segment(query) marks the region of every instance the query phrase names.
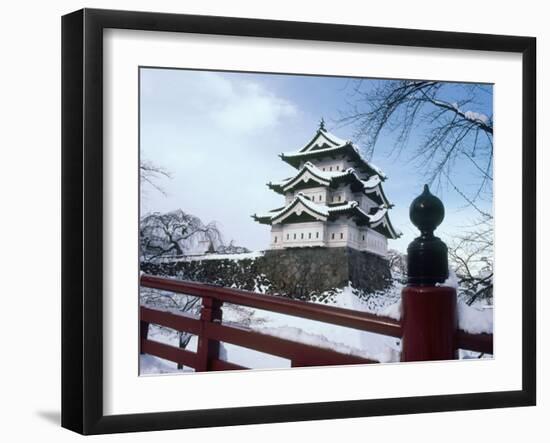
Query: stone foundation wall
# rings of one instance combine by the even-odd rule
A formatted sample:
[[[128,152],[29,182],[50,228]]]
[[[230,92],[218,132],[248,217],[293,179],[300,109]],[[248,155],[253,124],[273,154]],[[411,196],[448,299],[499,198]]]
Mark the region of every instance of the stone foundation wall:
[[[384,258],[368,253],[349,248],[302,248],[298,249],[270,250],[261,257],[254,259],[243,259],[239,260],[221,259],[169,262],[171,263],[142,263],[141,268],[145,273],[174,276],[183,279],[211,283],[223,286],[268,293],[302,300],[321,299],[330,296],[332,291],[345,287],[350,281],[354,288],[366,294],[385,289],[391,284],[391,276],[388,262]]]

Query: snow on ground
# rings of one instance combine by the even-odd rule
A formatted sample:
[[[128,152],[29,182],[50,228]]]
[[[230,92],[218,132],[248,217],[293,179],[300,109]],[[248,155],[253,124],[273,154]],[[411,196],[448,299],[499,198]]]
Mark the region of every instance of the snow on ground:
[[[377,334],[372,334],[364,332],[356,331],[334,334],[334,329],[331,339],[324,335],[305,332],[302,328],[285,325],[277,327],[270,327],[257,328],[258,332],[277,337],[339,352],[345,354],[350,354],[385,363],[399,361],[399,350],[397,349],[398,340],[392,339],[385,341],[381,341],[382,336],[377,337]],[[355,341],[362,345],[367,346],[363,348],[350,346],[346,343],[350,341]],[[337,342],[333,335],[336,335],[347,340],[344,342]],[[359,337],[352,337],[357,334]]]
[[[400,358],[401,341],[395,338],[373,333],[277,313],[228,304],[223,304],[223,323],[246,327],[261,333],[379,361],[383,363],[399,362]],[[401,316],[401,307],[400,296],[402,285],[396,282],[388,291],[367,296],[361,296],[349,285],[337,291],[328,302],[317,302],[322,304],[371,313],[399,320]],[[222,359],[250,368],[261,369],[265,368],[269,369],[290,367],[290,361],[286,359],[222,342],[220,353]],[[459,328],[471,333],[493,332],[493,308],[480,305],[470,306],[460,301],[458,305]],[[140,370],[142,374],[159,374],[194,371],[189,368],[178,370],[176,364],[151,356],[140,356]],[[178,336],[175,331],[152,325],[148,338],[178,347]],[[459,358],[480,358],[480,353],[460,350]],[[196,351],[197,338],[193,337],[186,348],[191,351]]]
[[[257,351],[226,343],[221,343],[220,355],[221,359],[227,361],[249,368],[258,369],[267,369],[290,368],[291,364],[290,360],[280,357]]]
[[[383,316],[391,318],[395,320],[400,320],[402,315],[402,307],[401,300],[400,300],[396,302],[388,305],[377,312],[377,315]]]
[[[335,294],[330,299],[329,305],[332,306],[354,310],[380,315],[389,316],[382,312],[389,311],[391,307],[400,301],[400,297],[402,285],[396,281],[387,291],[366,295],[362,295],[349,284],[342,289],[337,290]]]
[[[448,272],[448,276],[445,282],[441,283],[436,283],[436,286],[442,286],[454,288],[456,290],[460,289],[459,288],[459,284],[458,279],[454,271],[450,268],[449,268]]]
[[[458,322],[459,329],[472,334],[489,333],[493,333],[493,309],[491,305],[487,305],[479,302],[472,305],[468,305],[463,300],[458,300],[457,306]],[[440,286],[447,286],[458,290],[459,286],[458,279],[455,273],[452,269],[449,269],[449,278]]]
[[[458,311],[458,325],[460,329],[473,334],[488,333],[493,333],[493,311],[492,306],[486,306],[480,305],[470,306],[460,300],[457,307]]]
[[[193,372],[193,369],[189,368],[186,368],[179,370],[176,363],[153,356],[145,354],[140,356],[140,360],[139,365],[140,371],[140,375],[151,375],[168,374],[189,372]]]
[[[212,253],[200,255],[187,255],[182,257],[176,258],[166,258],[165,261],[175,262],[182,261],[192,261],[215,260],[235,260],[252,259],[256,259],[264,255],[264,251],[254,251],[256,252],[227,254],[219,253]],[[157,259],[159,262],[163,259]]]
[[[186,367],[179,369],[177,367],[177,363],[154,356],[143,354],[145,355],[140,355],[139,366],[140,375],[154,375],[174,373],[194,372],[194,369]],[[178,335],[176,331],[155,325],[150,325],[148,335],[148,339],[173,346],[178,346]],[[194,343],[190,342],[186,349],[192,351],[196,351],[196,339]]]
[[[400,340],[392,337],[307,319],[262,310],[239,307],[242,316],[243,310],[252,313],[256,317],[246,326],[258,332],[341,352],[356,355],[383,362],[392,362],[399,361]],[[330,303],[319,302],[317,303],[376,314],[382,308],[393,303],[393,296],[375,296],[376,302],[372,299],[363,300],[357,295],[352,287],[349,285],[334,294]],[[236,323],[242,325],[242,317],[236,316],[232,304],[223,307],[223,321]],[[381,297],[388,300],[380,300]]]

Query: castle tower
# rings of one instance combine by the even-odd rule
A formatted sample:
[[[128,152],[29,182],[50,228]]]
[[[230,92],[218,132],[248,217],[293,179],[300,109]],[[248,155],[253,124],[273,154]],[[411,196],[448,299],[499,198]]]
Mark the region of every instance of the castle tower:
[[[386,179],[385,174],[373,165],[362,158],[357,148],[352,142],[342,140],[327,131],[322,119],[319,128],[311,141],[298,151],[280,154],[280,158],[298,171],[294,176],[281,181],[268,183],[269,188],[285,197],[285,205],[264,214],[254,214],[253,218],[260,223],[271,225],[271,238],[270,249],[279,249],[303,247],[348,247],[384,256],[387,252],[387,240],[399,238],[402,234],[392,226],[388,212],[392,207],[384,193],[382,184]]]

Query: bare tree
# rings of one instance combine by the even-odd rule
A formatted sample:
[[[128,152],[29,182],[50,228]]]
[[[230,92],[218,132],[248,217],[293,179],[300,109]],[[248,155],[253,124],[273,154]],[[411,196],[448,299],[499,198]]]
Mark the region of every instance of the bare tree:
[[[198,315],[200,308],[200,298],[184,294],[180,294],[144,287],[140,287],[140,304],[142,305],[164,310],[176,311],[189,314]],[[185,349],[188,345],[193,336],[189,333],[181,331],[177,331],[178,344],[180,348]],[[159,326],[154,326],[158,328],[160,333],[170,336],[174,334],[173,330]],[[178,369],[184,367],[178,363]]]
[[[406,256],[398,251],[393,249],[389,249],[387,254],[387,258],[392,276],[394,280],[399,280],[402,284],[406,282],[407,267]]]
[[[492,198],[493,174],[493,116],[481,112],[483,105],[493,98],[491,86],[475,84],[457,84],[433,81],[399,80],[392,81],[381,80],[373,82],[357,81],[352,90],[354,101],[339,123],[353,125],[356,129],[356,137],[363,142],[366,154],[372,156],[377,148],[382,133],[386,131],[395,135],[395,142],[390,151],[390,155],[401,156],[412,136],[419,144],[409,160],[416,161],[430,184],[449,186],[464,199],[466,206],[474,209],[479,214],[479,221],[449,246],[451,263],[455,266],[462,294],[470,304],[479,299],[492,297],[493,259],[493,215],[481,205],[480,200]],[[467,168],[473,186],[458,185],[457,174],[464,174]],[[462,168],[454,168],[459,160]]]
[[[140,160],[140,179],[142,183],[148,184],[155,189],[161,193],[166,195],[164,188],[158,184],[159,180],[163,178],[171,178],[171,174],[165,169],[157,165],[150,161],[146,160]]]
[[[477,224],[473,226],[464,234],[458,237],[453,243],[449,245],[449,258],[455,270],[457,276],[459,288],[459,295],[463,297],[465,302],[469,305],[473,304],[477,300],[485,299],[491,301],[493,293],[493,224],[491,218],[486,218],[480,220]]]
[[[435,81],[387,80],[373,82],[358,81],[354,87],[353,94],[354,100],[349,111],[344,114],[339,123],[355,125],[357,138],[363,142],[368,155],[372,155],[377,147],[380,136],[386,130],[396,135],[391,154],[400,155],[413,134],[421,137],[421,142],[410,160],[416,160],[426,175],[429,183],[444,181],[463,196],[469,204],[474,204],[483,192],[492,192],[493,136],[493,117],[471,109],[481,107],[482,95],[492,94],[490,87],[476,84],[469,85],[448,83]],[[478,177],[476,189],[471,193],[456,186],[452,178],[453,166],[460,158],[472,166],[472,170]],[[462,98],[453,101],[453,96]]]
[[[181,209],[162,214],[160,213],[154,213],[146,215],[140,220],[140,239],[141,255],[143,260],[150,260],[161,256],[186,255],[186,247],[194,237],[203,238],[214,246],[222,244],[221,234],[214,221],[205,226],[199,218],[184,212]]]

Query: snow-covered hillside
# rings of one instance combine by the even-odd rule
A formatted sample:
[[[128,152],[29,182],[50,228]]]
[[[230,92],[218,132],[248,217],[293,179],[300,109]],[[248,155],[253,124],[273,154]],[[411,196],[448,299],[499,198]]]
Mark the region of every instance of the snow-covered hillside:
[[[353,329],[261,310],[232,305],[223,305],[223,322],[247,327],[257,332],[380,361],[382,363],[395,363],[400,361],[400,339]],[[392,288],[384,293],[374,294],[368,297],[360,296],[350,285],[337,291],[329,305],[377,314],[399,320],[401,316],[400,294],[402,287],[402,283],[397,282]],[[222,359],[244,366],[257,369],[290,367],[290,362],[285,359],[229,344],[222,344]],[[460,328],[471,333],[492,332],[493,315],[491,306],[484,306],[480,303],[471,307],[460,301],[458,309]],[[158,374],[176,372],[191,372],[191,367],[178,370],[175,363],[149,356],[142,356],[140,362],[141,374]],[[168,329],[152,326],[149,335],[151,339],[175,346],[179,345],[177,333]],[[461,350],[459,354],[460,358],[479,358],[479,353]],[[196,337],[192,337],[186,349],[196,351]]]
[[[253,265],[264,257],[264,252],[253,252],[232,244],[224,245],[221,234],[214,224],[205,225],[199,218],[179,210],[164,214],[151,214],[143,218],[141,226],[142,249],[149,257],[154,257],[153,273],[165,275],[163,269],[172,267],[177,270],[183,265],[197,266],[202,270],[212,267],[213,261],[218,261],[220,266],[212,268],[217,277],[222,278],[225,271],[233,278],[212,282],[230,287],[252,290],[258,293],[269,293],[270,283]],[[399,362],[401,345],[400,339],[311,320],[240,306],[225,304],[223,308],[223,322],[249,328],[257,332],[387,363]],[[309,301],[389,317],[399,321],[401,317],[401,291],[406,281],[406,256],[397,251],[390,250],[387,259],[389,263],[392,284],[382,291],[368,292],[354,288],[351,282],[346,285],[309,298]],[[284,368],[290,366],[290,362],[282,358],[224,343],[220,346],[222,359],[250,368]],[[480,300],[470,306],[459,296],[458,312],[460,329],[472,333],[493,332],[493,307]],[[198,314],[199,304],[196,298],[143,288],[141,294],[141,302],[154,307]],[[146,355],[140,357],[140,374],[158,374],[192,371],[191,367],[178,370],[175,363]],[[179,347],[181,337],[176,331],[152,325],[149,334],[150,339]],[[197,337],[185,336],[186,349],[194,351],[197,345]],[[236,278],[243,265],[252,275],[252,284],[245,278]],[[455,287],[461,293],[455,274],[451,270],[449,280],[443,285]],[[477,358],[480,354],[461,350],[460,358]],[[192,280],[204,281],[205,275],[198,273]],[[176,276],[180,274],[172,272],[166,275]],[[189,270],[183,278],[190,278]]]

